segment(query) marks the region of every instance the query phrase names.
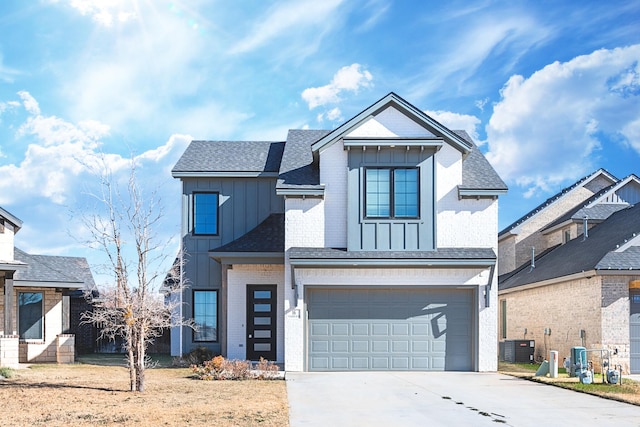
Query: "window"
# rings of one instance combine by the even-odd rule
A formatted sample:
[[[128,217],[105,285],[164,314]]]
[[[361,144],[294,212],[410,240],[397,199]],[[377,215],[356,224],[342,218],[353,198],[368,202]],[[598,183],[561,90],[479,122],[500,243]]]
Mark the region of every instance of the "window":
[[[193,334],[193,341],[204,341],[208,342],[217,341],[217,291],[196,291],[193,292],[193,317],[196,325],[196,329]]]
[[[43,339],[43,292],[18,292],[18,318],[19,336],[23,339]]]
[[[570,241],[571,239],[571,234],[569,229],[563,231],[563,243],[566,243]]]
[[[193,193],[193,234],[206,235],[218,235],[218,193]]]
[[[507,302],[506,300],[502,300],[500,301],[501,305],[500,309],[501,313],[501,338],[506,340],[507,336]]]
[[[370,168],[365,170],[365,216],[369,218],[419,218],[419,193],[418,188],[419,176],[417,168]]]

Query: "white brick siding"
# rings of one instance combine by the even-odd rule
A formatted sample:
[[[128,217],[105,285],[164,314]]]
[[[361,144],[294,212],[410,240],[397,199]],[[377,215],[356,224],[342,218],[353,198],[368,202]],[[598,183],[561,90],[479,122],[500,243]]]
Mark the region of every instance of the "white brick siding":
[[[285,250],[292,247],[324,247],[325,237],[324,204],[324,200],[320,198],[287,198],[285,202]]]
[[[325,185],[324,212],[325,224],[325,243],[327,247],[334,247],[336,248],[347,247],[347,190],[348,154],[343,148],[342,144],[336,143],[320,154],[320,183]]]
[[[229,308],[227,318],[227,358],[246,360],[246,293],[247,285],[253,284],[258,285],[262,284],[277,285],[277,321],[276,362],[280,363],[284,362],[284,330],[285,326],[283,321],[284,317],[284,265],[247,265],[235,264],[232,269],[228,269],[228,297],[227,304]]]

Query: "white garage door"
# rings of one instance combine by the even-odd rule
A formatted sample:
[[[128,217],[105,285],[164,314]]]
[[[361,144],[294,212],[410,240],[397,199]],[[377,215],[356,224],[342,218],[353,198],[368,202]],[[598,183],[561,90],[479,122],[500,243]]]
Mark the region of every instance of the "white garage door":
[[[385,288],[310,288],[305,291],[308,312],[307,347],[307,369],[313,371],[370,370],[423,370],[427,371],[460,370],[473,370],[473,344],[474,340],[473,291],[465,289]]]

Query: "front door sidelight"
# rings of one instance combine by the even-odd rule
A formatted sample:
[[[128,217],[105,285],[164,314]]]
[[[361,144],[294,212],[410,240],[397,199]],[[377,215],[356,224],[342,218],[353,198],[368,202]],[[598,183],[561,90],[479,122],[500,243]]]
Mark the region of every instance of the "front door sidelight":
[[[247,337],[246,342],[247,354],[246,359],[256,361],[262,358],[272,361],[276,360],[276,325],[277,303],[277,285],[247,285]]]

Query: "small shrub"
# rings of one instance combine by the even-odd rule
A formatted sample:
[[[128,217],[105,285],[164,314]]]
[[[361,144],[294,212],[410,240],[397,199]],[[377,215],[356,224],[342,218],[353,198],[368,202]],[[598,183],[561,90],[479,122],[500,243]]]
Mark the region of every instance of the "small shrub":
[[[8,378],[12,378],[14,375],[14,371],[12,368],[6,367],[0,367],[0,377]]]
[[[273,362],[265,359],[261,357],[259,361],[254,368],[255,369],[254,378],[262,380],[276,379],[279,378],[279,367]]]
[[[196,378],[203,380],[220,380],[273,379],[278,378],[278,366],[271,362],[261,358],[254,368],[250,361],[234,360],[225,359],[221,356],[217,356],[199,365],[192,365],[191,368]]]

